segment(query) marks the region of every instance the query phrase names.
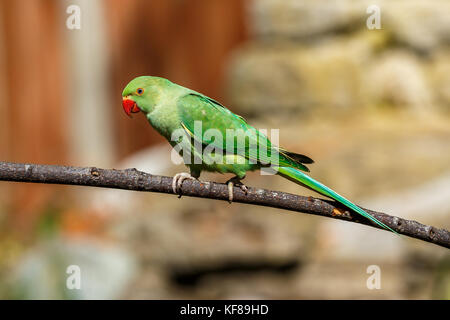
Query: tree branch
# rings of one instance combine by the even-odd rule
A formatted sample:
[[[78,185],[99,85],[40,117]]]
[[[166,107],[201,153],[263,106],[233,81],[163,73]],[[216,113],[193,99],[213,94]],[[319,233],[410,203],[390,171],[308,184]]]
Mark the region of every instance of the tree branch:
[[[148,174],[135,169],[117,170],[109,170],[92,167],[88,168],[51,165],[25,164],[0,162],[0,181],[28,182],[37,183],[73,185],[98,187],[172,194],[172,178]],[[340,204],[334,201],[302,196],[271,190],[249,188],[247,196],[240,188],[234,187],[234,202],[278,208],[286,210],[322,216],[366,225],[376,228],[380,227],[356,213],[351,212]],[[450,232],[446,230],[374,211],[365,209],[370,214],[400,234],[439,245],[450,249]],[[182,190],[184,196],[205,198],[228,201],[228,189],[226,185],[219,183],[184,180]]]

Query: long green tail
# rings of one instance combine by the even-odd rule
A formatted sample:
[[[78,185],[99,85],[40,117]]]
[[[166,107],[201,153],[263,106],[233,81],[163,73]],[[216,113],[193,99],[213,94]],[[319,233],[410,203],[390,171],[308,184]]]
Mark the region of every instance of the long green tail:
[[[363,216],[371,220],[380,226],[387,230],[397,233],[392,229],[369,214],[365,211],[337,193],[331,189],[319,182],[310,177],[299,170],[291,167],[278,167],[278,174],[286,178],[295,182],[299,182],[304,185],[308,187],[321,194],[331,198],[341,203]]]

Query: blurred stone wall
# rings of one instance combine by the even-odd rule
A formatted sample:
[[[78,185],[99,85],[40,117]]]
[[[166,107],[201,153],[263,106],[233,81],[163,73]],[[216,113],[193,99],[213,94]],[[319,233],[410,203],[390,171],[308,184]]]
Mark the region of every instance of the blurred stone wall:
[[[232,108],[263,128],[280,128],[280,142],[284,146],[310,155],[316,162],[312,167],[312,175],[361,204],[396,215],[448,228],[450,212],[447,202],[450,185],[450,118],[450,1],[397,0],[383,1],[335,1],[257,0],[249,8],[249,23],[252,40],[235,52],[229,64],[228,91]],[[444,251],[411,241],[400,240],[370,229],[322,220],[316,226],[317,243],[304,252],[313,256],[298,280],[299,294],[317,298],[396,297],[436,297],[448,293],[450,268]],[[361,270],[372,264],[380,265],[385,275],[384,290],[370,291],[361,287]],[[381,29],[368,29],[366,22],[373,12],[367,12],[370,5],[377,5],[381,14]],[[289,191],[304,193],[300,188],[289,187]]]
[[[249,11],[253,40],[234,55],[229,72],[229,93],[232,98],[232,105],[246,114],[262,116],[273,111],[291,113],[301,116],[319,114],[323,117],[347,116],[362,109],[371,107],[380,108],[384,106],[422,113],[434,112],[436,107],[448,113],[450,106],[450,54],[449,50],[450,36],[450,3],[446,1],[400,0],[392,1],[354,1],[350,0],[336,1],[259,0],[253,1]],[[365,10],[375,4],[380,10],[381,29],[367,29],[366,20],[372,15]]]

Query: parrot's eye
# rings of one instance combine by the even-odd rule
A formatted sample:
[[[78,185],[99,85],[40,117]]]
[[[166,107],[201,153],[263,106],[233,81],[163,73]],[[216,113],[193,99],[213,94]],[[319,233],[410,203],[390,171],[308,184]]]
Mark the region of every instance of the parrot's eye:
[[[136,92],[138,95],[142,95],[144,93],[144,89],[142,88],[138,88],[136,91]]]

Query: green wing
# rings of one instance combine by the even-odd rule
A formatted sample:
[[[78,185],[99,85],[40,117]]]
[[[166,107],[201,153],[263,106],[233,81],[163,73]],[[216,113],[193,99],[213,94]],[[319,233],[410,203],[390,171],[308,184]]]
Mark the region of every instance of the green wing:
[[[244,118],[233,113],[218,102],[199,93],[193,92],[179,98],[177,104],[181,120],[181,124],[187,133],[194,139],[198,141],[203,145],[212,145],[215,149],[220,149],[227,153],[241,155],[249,160],[262,165],[268,165],[272,162],[271,155],[278,155],[278,165],[282,166],[293,167],[305,171],[310,171],[301,163],[313,163],[311,159],[305,156],[287,152],[287,151],[271,144],[270,140],[261,132],[247,123]],[[205,132],[213,128],[217,134],[220,134],[223,139],[216,139],[215,134],[205,135]],[[235,136],[233,139],[227,138],[227,129],[231,129]],[[195,121],[201,122],[201,130],[195,126]]]

